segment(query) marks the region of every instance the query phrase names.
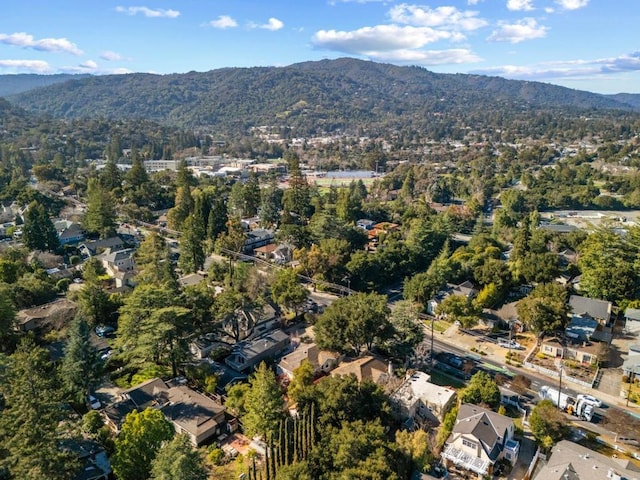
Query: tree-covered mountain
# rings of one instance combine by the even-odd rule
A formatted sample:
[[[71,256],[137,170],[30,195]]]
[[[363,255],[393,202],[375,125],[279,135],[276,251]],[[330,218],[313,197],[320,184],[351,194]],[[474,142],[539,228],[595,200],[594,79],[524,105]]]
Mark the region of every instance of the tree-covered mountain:
[[[640,94],[618,93],[619,94],[607,95],[605,97],[611,98],[619,102],[625,103],[635,108],[636,109],[640,109]]]
[[[83,78],[89,76],[85,74],[53,74],[49,75],[33,74],[10,74],[6,75],[0,75],[0,97],[4,97],[24,92],[37,88],[64,82],[68,80]]]
[[[535,123],[532,118],[544,112],[547,117],[594,115],[594,111],[615,110],[626,113],[633,110],[633,106],[613,98],[543,83],[509,80],[503,78],[461,74],[438,74],[419,67],[402,67],[347,58],[300,63],[284,67],[226,68],[202,73],[194,72],[167,75],[135,74],[88,77],[35,89],[8,98],[28,110],[64,118],[105,118],[120,119],[143,118],[174,126],[208,129],[219,134],[246,134],[251,127],[265,125],[279,127],[293,135],[313,135],[331,132],[349,132],[362,135],[373,135],[392,130],[414,131],[439,136],[455,136],[452,132],[457,129],[493,130]]]

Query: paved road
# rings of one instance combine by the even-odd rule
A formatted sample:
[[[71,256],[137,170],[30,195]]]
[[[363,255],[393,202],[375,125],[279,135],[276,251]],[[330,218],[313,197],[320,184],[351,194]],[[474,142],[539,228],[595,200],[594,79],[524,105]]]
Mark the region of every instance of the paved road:
[[[542,386],[549,386],[556,389],[558,388],[558,381],[544,377],[532,371],[511,366],[506,366],[498,362],[487,359],[477,356],[465,349],[444,341],[438,337],[434,337],[434,352],[447,352],[455,354],[462,357],[470,357],[476,359],[480,365],[484,364],[490,368],[506,370],[514,375],[521,375],[527,378],[531,381],[530,390],[537,400],[537,394]],[[603,404],[603,408],[599,408],[595,410],[594,423],[599,423],[608,408],[618,408],[613,406],[608,406]],[[561,392],[574,397],[582,392],[577,391],[563,383]],[[430,331],[425,341],[428,345],[430,342]]]

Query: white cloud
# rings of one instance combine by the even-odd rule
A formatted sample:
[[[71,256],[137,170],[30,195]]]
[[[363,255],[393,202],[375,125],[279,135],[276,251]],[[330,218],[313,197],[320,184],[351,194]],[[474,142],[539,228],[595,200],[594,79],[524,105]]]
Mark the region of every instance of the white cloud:
[[[121,55],[116,52],[110,51],[104,51],[100,54],[100,58],[104,60],[111,61],[118,61],[124,59]]]
[[[499,28],[493,31],[491,35],[488,38],[489,41],[518,43],[528,40],[545,37],[549,27],[538,25],[535,19],[531,18],[525,18],[512,24],[504,22],[499,22]]]
[[[153,18],[176,18],[180,15],[180,11],[169,9],[152,9],[145,6],[135,6],[129,7],[117,6],[116,11],[120,13],[124,13],[130,15],[136,15],[139,13],[146,17]]]
[[[238,26],[237,21],[231,17],[227,15],[221,15],[215,20],[210,21],[208,25],[214,28],[223,29],[233,28]]]
[[[52,69],[46,61],[36,60],[0,60],[0,69],[18,72],[45,73],[50,73]]]
[[[631,72],[640,71],[640,52],[633,52],[615,57],[601,58],[589,60],[571,60],[547,62],[529,66],[504,65],[475,71],[471,73],[503,76],[509,78],[519,79],[538,80],[565,78],[590,78],[625,72]]]
[[[79,65],[81,68],[91,70],[95,70],[98,68],[98,64],[94,61],[92,60],[88,60]]]
[[[544,9],[545,13],[550,14],[554,13],[555,11],[556,10],[552,7],[545,7]]]
[[[276,31],[281,29],[284,27],[284,23],[280,20],[276,18],[272,17],[271,17],[266,24],[261,25],[260,28],[272,31]]]
[[[368,56],[377,61],[396,63],[418,64],[424,66],[451,64],[476,63],[483,59],[467,49],[428,50],[413,50],[403,49],[390,52],[371,52]]]
[[[582,8],[588,5],[589,0],[556,0],[556,3],[566,10],[574,10]]]
[[[473,6],[473,5],[477,5],[481,0],[467,0],[467,4]]]
[[[507,9],[513,11],[529,11],[534,10],[533,3],[532,5],[532,0],[507,0]]]
[[[51,52],[60,52],[69,53],[75,55],[82,55],[83,53],[76,45],[65,38],[45,38],[37,40],[31,35],[24,32],[19,32],[11,34],[0,34],[0,43],[23,48],[30,48],[35,50]]]
[[[393,22],[423,27],[443,27],[454,28],[468,31],[477,29],[485,26],[489,23],[482,18],[478,18],[478,12],[474,11],[461,11],[454,7],[448,6],[443,6],[432,9],[427,6],[401,4],[391,8],[389,12],[389,16]]]
[[[400,26],[396,25],[380,25],[372,27],[365,27],[352,31],[320,30],[314,34],[312,41],[313,45],[319,48],[324,48],[352,54],[369,55],[373,52],[393,51],[403,49],[413,49],[420,48],[429,43],[454,37],[452,33],[425,27]]]

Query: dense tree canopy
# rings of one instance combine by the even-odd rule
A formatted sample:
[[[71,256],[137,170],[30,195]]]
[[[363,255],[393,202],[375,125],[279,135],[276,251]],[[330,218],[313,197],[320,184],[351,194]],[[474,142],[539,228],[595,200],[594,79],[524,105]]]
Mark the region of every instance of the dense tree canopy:
[[[382,343],[393,335],[393,329],[388,319],[389,309],[387,305],[387,299],[386,295],[357,293],[339,299],[332,303],[319,317],[315,325],[316,343],[322,348],[358,354],[365,348],[371,350],[376,343]]]

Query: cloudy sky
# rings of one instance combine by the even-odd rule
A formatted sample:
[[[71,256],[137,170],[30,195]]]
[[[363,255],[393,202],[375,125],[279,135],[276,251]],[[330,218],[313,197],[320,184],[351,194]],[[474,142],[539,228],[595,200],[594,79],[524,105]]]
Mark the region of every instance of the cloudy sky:
[[[517,79],[541,81],[601,93],[640,93],[640,36],[637,32],[637,21],[640,16],[640,0],[419,0],[415,3],[388,0],[171,0],[52,0],[8,0],[3,3],[0,18],[0,74],[77,72],[98,74],[138,72],[167,73],[210,70],[225,67],[281,66],[304,61],[347,56],[401,65],[419,65],[436,72],[485,74]]]

